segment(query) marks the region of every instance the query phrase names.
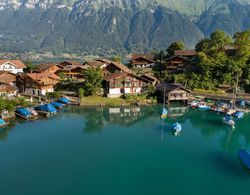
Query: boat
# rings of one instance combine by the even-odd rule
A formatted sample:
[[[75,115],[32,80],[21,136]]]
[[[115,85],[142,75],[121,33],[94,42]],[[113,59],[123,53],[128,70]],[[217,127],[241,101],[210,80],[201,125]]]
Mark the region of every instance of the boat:
[[[38,117],[38,113],[32,108],[28,108],[28,110],[31,114],[31,115],[36,117],[37,115]]]
[[[63,109],[61,108],[65,105],[64,104],[56,101],[55,102],[51,102],[51,103],[54,107],[58,109]]]
[[[162,109],[161,118],[166,118],[168,113],[167,109],[165,108]]]
[[[166,89],[164,85],[164,92],[163,96],[164,96],[162,109],[161,116],[162,119],[166,118],[168,113],[167,109],[165,108],[166,102]]]
[[[235,111],[234,117],[238,119],[242,119],[244,116],[244,112],[238,111],[236,113]]]
[[[228,125],[232,127],[234,130],[235,126],[235,121],[231,118],[232,117],[228,115],[224,117],[223,118],[223,122]]]
[[[181,124],[180,124],[177,122],[175,122],[172,126],[172,130],[174,134],[175,135],[179,135],[182,130],[182,128]]]
[[[211,108],[211,106],[208,106],[204,103],[200,103],[202,104],[198,104],[197,106],[199,110],[210,110]]]
[[[31,118],[32,114],[30,112],[27,108],[17,108],[15,112],[16,115],[27,120],[30,118]]]
[[[67,98],[63,97],[61,99],[60,97],[57,101],[57,102],[65,104],[69,104],[70,102],[71,101]]]
[[[0,119],[0,128],[2,128],[8,125],[9,123],[6,122],[2,119]]]
[[[245,108],[246,104],[246,102],[244,100],[240,100],[239,103],[240,107]]]
[[[57,109],[51,104],[46,104],[42,105],[37,105],[39,106],[35,107],[35,111],[36,110],[49,113],[51,114],[55,114],[57,111]]]
[[[250,156],[249,152],[244,149],[240,149],[238,152],[238,155],[239,157],[246,167],[250,170]]]
[[[197,106],[199,102],[197,101],[193,101],[189,103],[189,107],[190,106],[193,108],[197,107]]]

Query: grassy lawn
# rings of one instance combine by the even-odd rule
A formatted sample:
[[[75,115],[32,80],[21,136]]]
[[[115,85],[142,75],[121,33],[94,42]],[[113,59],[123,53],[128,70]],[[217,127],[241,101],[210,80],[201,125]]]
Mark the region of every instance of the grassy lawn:
[[[87,97],[84,97],[81,102],[81,105],[101,105],[99,104],[106,105],[115,106],[126,105],[128,104],[124,99],[120,98],[109,98],[97,96],[91,96]]]

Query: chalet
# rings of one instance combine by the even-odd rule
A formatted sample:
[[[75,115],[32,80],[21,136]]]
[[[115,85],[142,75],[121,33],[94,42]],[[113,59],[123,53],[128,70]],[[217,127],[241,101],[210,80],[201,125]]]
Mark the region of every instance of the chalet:
[[[171,57],[165,60],[166,68],[170,73],[176,73],[185,72],[187,70],[187,66],[193,63],[192,62],[192,61],[186,58],[179,56],[175,56]]]
[[[154,55],[148,54],[133,54],[132,56],[131,63],[131,67],[134,68],[153,68],[151,67],[155,66]]]
[[[115,73],[131,73],[132,71],[126,66],[120,63],[116,62],[111,62],[108,66],[107,65],[103,71],[104,72],[104,76],[105,76]]]
[[[61,68],[63,68],[67,66],[81,66],[82,64],[80,62],[76,61],[64,61],[60,63],[57,65]]]
[[[174,52],[174,56],[177,56],[189,59],[190,60],[194,59],[194,57],[195,57],[197,53],[196,50],[175,50]]]
[[[93,67],[95,68],[100,67],[102,69],[106,68],[110,63],[111,63],[113,62],[107,59],[101,58],[99,59],[97,59],[93,61],[89,61],[84,63],[85,66],[89,67]]]
[[[2,82],[0,82],[0,96],[6,96],[11,97],[16,95],[18,91],[18,88],[10,84]]]
[[[0,71],[0,95],[3,96],[12,96],[16,95],[17,91],[18,93],[18,88],[16,86],[17,75],[14,74],[6,71]]]
[[[61,69],[58,65],[59,64],[40,64],[39,66],[38,64],[35,70],[36,73],[48,73],[53,74],[57,71]]]
[[[22,73],[24,68],[26,68],[26,66],[22,61],[18,60],[0,60],[0,70],[3,71],[7,71],[13,73],[13,74]]]
[[[97,61],[87,61],[89,62],[85,62],[83,65],[86,67],[89,67],[96,68],[98,67],[102,69],[104,68],[103,64],[104,66],[104,63]]]
[[[163,98],[164,96],[164,91],[165,93],[166,100],[167,102],[174,101],[187,101],[193,98],[193,97],[190,90],[186,89],[186,88],[179,84],[173,84],[161,83],[157,85],[157,90],[161,92]]]
[[[155,86],[155,85],[159,83],[160,81],[156,78],[155,77],[148,74],[143,74],[145,75],[139,76],[142,78],[150,81],[151,84]]]
[[[150,81],[130,73],[115,73],[105,77],[105,86],[106,86],[104,91],[107,96],[108,97],[112,98],[113,97],[119,97],[125,94],[138,94],[142,93],[144,88]]]
[[[5,71],[0,71],[0,82],[3,83],[9,84],[11,85],[16,86],[16,84],[17,76],[15,74]]]
[[[29,73],[31,74],[27,74],[23,75],[20,79],[21,79],[20,84],[21,82],[20,90],[25,93],[29,95],[46,95],[47,92],[54,92],[54,86],[59,82],[57,81],[62,80],[57,75],[49,73]]]
[[[84,72],[86,69],[87,68],[81,65],[82,66],[67,65],[69,66],[66,66],[62,69],[59,70],[55,73],[59,76],[60,74],[64,74],[63,75],[65,79],[69,79],[84,80]]]

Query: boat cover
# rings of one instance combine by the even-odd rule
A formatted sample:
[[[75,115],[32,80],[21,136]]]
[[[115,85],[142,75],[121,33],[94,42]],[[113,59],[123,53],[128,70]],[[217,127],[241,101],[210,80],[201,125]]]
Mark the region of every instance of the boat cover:
[[[57,111],[57,109],[51,104],[46,104],[42,105],[39,105],[35,108],[41,111],[43,111],[51,113],[56,113]]]
[[[167,115],[168,113],[167,109],[165,108],[163,108],[162,111],[162,115]]]
[[[51,103],[55,108],[60,108],[64,106],[64,104],[63,103],[57,102],[56,101]]]
[[[16,111],[17,113],[25,117],[29,117],[31,114],[28,109],[24,108],[17,108]]]
[[[182,128],[181,124],[180,124],[177,122],[173,124],[172,127],[173,130],[180,131],[182,130]]]
[[[5,123],[6,122],[2,119],[0,119],[0,125],[4,125]]]
[[[235,114],[235,117],[239,119],[242,119],[244,116],[244,112],[237,111]]]
[[[249,170],[250,168],[250,155],[246,150],[242,149],[241,148],[238,152],[239,157],[246,166]]]
[[[69,99],[64,97],[63,98],[59,98],[58,101],[59,102],[64,104],[68,104],[69,103]]]

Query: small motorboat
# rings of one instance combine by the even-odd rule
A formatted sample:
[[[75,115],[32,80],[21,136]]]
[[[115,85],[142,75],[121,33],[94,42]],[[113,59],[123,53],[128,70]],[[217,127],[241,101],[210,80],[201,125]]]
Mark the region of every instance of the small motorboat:
[[[244,100],[240,100],[239,103],[240,107],[245,108],[246,104],[246,102]]]
[[[64,104],[69,104],[70,102],[71,101],[67,98],[63,97],[61,98],[60,98],[56,101]]]
[[[236,113],[235,111],[234,117],[238,119],[242,119],[244,116],[244,112],[238,111]]]
[[[231,118],[232,117],[228,115],[224,117],[223,118],[223,122],[228,125],[232,127],[234,130],[235,126],[235,121]]]
[[[197,107],[197,106],[199,102],[197,101],[193,101],[188,104],[193,108]]]
[[[162,110],[161,117],[162,119],[167,117],[168,112],[166,108],[163,108]]]
[[[179,135],[181,133],[182,129],[181,123],[180,125],[178,122],[175,122],[172,126],[172,130],[175,136]]]
[[[246,167],[250,170],[250,156],[249,152],[244,149],[240,149],[238,152],[238,155],[239,157]]]
[[[197,106],[199,110],[210,110],[211,108],[211,106],[208,106],[204,103],[200,104],[197,105],[199,106]]]

